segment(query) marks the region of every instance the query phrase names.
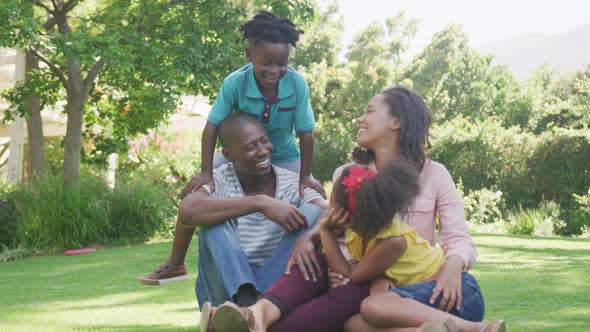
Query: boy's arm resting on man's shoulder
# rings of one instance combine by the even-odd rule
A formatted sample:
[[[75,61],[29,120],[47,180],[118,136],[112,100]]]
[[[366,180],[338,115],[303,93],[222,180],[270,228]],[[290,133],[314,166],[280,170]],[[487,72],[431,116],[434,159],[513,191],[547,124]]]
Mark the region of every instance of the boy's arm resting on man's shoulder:
[[[313,158],[314,136],[313,131],[298,133],[299,137],[301,154],[300,184],[300,194],[302,194],[305,188],[310,188],[315,190],[319,193],[325,198],[326,196],[325,190],[321,182],[315,179],[311,174],[312,162]]]
[[[205,173],[212,174],[212,168],[215,145],[218,133],[218,126],[208,121],[205,126],[202,136],[202,149],[201,158],[202,162],[201,167],[201,172]]]
[[[215,184],[212,173],[212,168],[214,151],[218,130],[219,127],[208,121],[203,131],[202,138],[201,169],[199,173],[193,177],[183,190],[180,197],[183,198],[190,193],[196,191],[204,185],[209,185],[212,193],[215,191]]]

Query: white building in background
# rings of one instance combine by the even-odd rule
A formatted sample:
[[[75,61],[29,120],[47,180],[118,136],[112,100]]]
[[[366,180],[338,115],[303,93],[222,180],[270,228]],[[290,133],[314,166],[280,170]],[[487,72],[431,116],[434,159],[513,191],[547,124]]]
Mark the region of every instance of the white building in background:
[[[25,128],[25,120],[22,118],[17,118],[8,125],[2,125],[0,129],[0,176],[12,181],[20,182],[23,175],[24,145],[26,131]],[[0,48],[0,91],[12,86],[16,81],[24,79],[24,69],[25,63],[24,58],[24,54],[13,49],[8,49]],[[0,99],[0,112],[2,112],[2,118],[4,112],[10,105],[4,100]]]

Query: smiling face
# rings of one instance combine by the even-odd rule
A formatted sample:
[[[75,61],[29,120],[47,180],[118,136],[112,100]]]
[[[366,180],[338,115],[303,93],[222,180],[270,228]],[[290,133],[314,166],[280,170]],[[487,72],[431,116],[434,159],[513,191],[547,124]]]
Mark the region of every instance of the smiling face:
[[[268,97],[276,94],[278,83],[281,78],[285,75],[288,69],[288,60],[290,51],[287,43],[271,43],[263,41],[259,41],[250,45],[246,50],[246,54],[248,59],[253,65],[254,74],[262,94]]]
[[[264,128],[260,124],[253,122],[245,122],[238,129],[237,127],[229,143],[223,149],[224,156],[233,163],[237,173],[241,175],[250,176],[258,176],[265,175],[271,172],[271,158],[273,147]]]
[[[391,114],[389,106],[385,101],[384,95],[378,94],[370,100],[363,114],[357,120],[358,133],[357,142],[360,146],[373,150],[378,147],[384,144],[390,144],[395,141],[399,133],[400,125],[399,119]]]

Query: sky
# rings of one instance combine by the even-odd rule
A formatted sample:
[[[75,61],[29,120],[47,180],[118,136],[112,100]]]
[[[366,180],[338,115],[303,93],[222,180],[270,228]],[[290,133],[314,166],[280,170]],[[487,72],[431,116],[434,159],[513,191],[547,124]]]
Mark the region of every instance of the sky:
[[[403,10],[407,17],[419,19],[418,31],[415,38],[411,42],[409,53],[413,55],[430,42],[432,35],[451,23],[460,24],[468,35],[470,39],[470,45],[475,47],[511,37],[534,33],[555,34],[566,32],[582,25],[590,23],[590,0],[496,0],[492,1],[468,0],[408,0],[404,1],[390,0],[338,0],[341,14],[345,17],[343,39],[344,45],[348,45],[356,34],[373,21],[382,20]]]

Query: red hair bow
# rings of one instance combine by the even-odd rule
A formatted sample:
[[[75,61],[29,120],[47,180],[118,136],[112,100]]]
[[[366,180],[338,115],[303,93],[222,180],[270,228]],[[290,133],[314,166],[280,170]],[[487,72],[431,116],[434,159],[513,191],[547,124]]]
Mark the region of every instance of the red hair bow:
[[[377,175],[375,171],[364,166],[355,165],[348,168],[349,174],[342,178],[342,183],[345,187],[345,193],[348,194],[348,201],[349,209],[352,215],[356,215],[356,196],[358,191],[362,185],[365,180],[373,177]]]

